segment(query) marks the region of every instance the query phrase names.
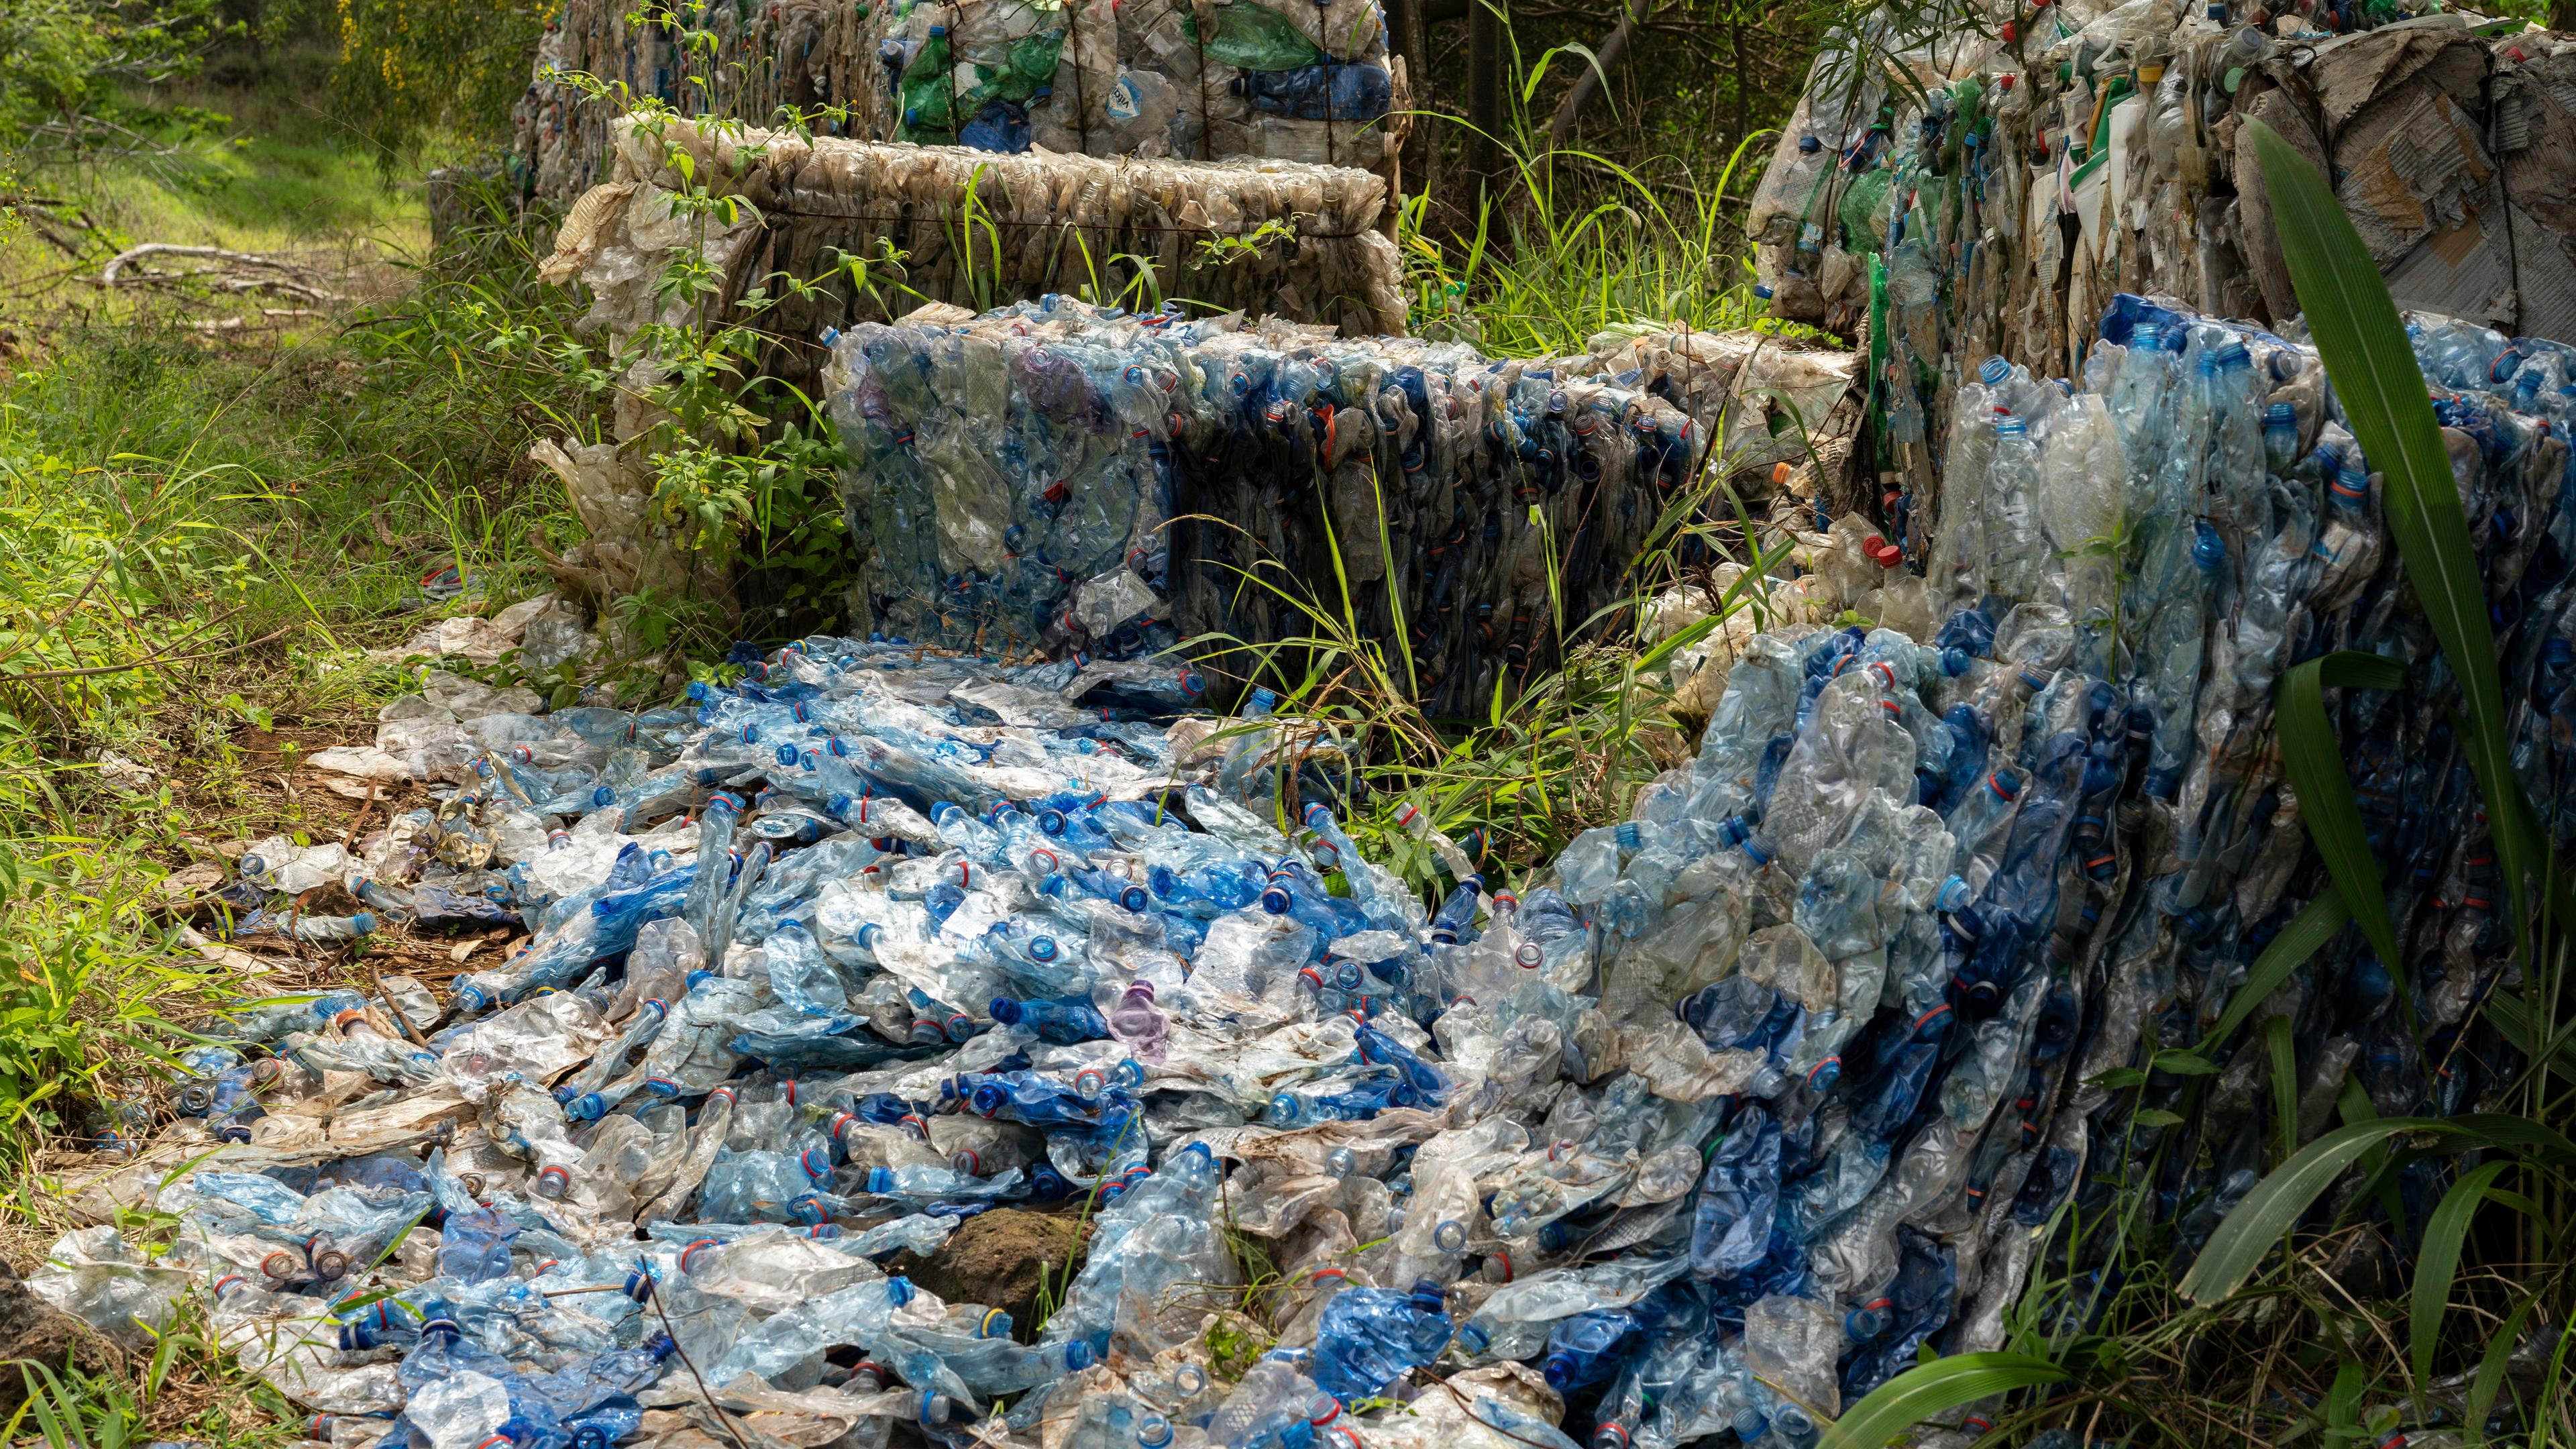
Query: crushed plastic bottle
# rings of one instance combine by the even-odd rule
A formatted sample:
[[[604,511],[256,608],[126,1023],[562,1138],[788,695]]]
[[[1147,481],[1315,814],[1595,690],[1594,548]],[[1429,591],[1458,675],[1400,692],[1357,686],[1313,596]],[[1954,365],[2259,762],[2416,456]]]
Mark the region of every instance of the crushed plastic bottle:
[[[1577,1409],[1561,1423],[1476,1395],[1478,1421],[1533,1443],[1816,1443],[1831,1418],[1919,1358],[1996,1349],[2034,1273],[2105,1274],[2099,1239],[2049,1236],[2116,1180],[2166,1174],[2141,1209],[2190,1253],[2258,1180],[2271,1143],[2320,1133],[2347,1078],[2386,1116],[2466,1111],[2517,1059],[2474,1005],[2511,969],[2473,777],[2427,764],[2452,684],[2336,705],[2366,828],[2390,862],[2392,923],[2429,949],[2401,980],[2349,932],[2301,968],[2294,1091],[2261,1090],[2272,1049],[2233,1041],[2195,1117],[2178,1121],[2146,1055],[2215,1021],[2272,935],[2329,886],[2279,777],[2267,681],[2326,646],[2420,658],[2366,458],[2331,415],[2286,452],[2273,395],[2313,383],[2315,361],[2288,344],[2172,313],[2097,370],[2111,390],[2173,402],[2152,424],[2007,369],[1960,391],[1954,440],[1992,428],[1954,494],[1980,518],[1919,631],[1783,622],[1746,637],[1693,755],[1511,890],[1409,805],[1350,798],[1274,750],[1298,723],[1256,694],[1236,720],[1173,719],[1136,676],[1113,716],[1070,704],[1085,665],[1001,664],[889,640],[803,639],[671,712],[532,714],[489,726],[468,785],[364,859],[368,889],[504,900],[533,929],[525,950],[459,977],[432,1019],[359,992],[239,1004],[181,1063],[170,1172],[115,1157],[80,1192],[144,1192],[179,1231],[157,1258],[98,1227],[67,1238],[31,1285],[105,1330],[139,1334],[196,1290],[242,1365],[308,1409],[454,1446],[606,1449],[658,1409],[772,1415],[801,1442],[879,1444],[897,1418],[938,1439],[1008,1403],[996,1433],[1118,1448],[1316,1449],[1394,1433],[1426,1378],[1537,1376]],[[2490,584],[2522,602],[2497,619],[2518,772],[2544,782],[2576,767],[2576,477],[2560,447],[2571,404],[2518,386],[2558,355],[2524,341],[2511,392],[2460,389],[2440,398]],[[1087,1221],[1088,1249],[1035,1325],[996,1305],[944,1301],[887,1269],[1014,1209]],[[1448,875],[1418,895],[1361,853],[1371,807]],[[2091,555],[2049,546],[2095,516],[2111,485],[2136,526]],[[582,782],[613,769],[681,782],[662,795]],[[1213,1375],[1211,1320],[1256,1351]],[[2036,466],[2004,423],[2045,419]],[[1886,587],[1839,563],[1825,589]]]

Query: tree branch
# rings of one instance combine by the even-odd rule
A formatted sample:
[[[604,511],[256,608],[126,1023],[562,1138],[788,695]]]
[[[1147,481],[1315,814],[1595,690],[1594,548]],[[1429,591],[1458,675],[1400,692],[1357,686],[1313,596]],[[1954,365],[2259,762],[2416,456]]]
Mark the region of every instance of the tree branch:
[[[1602,87],[1605,75],[1622,64],[1637,29],[1650,15],[1660,0],[1625,0],[1618,23],[1596,48],[1598,66],[1585,66],[1579,71],[1572,86],[1557,107],[1548,129],[1548,150],[1563,150],[1571,139],[1580,113]]]

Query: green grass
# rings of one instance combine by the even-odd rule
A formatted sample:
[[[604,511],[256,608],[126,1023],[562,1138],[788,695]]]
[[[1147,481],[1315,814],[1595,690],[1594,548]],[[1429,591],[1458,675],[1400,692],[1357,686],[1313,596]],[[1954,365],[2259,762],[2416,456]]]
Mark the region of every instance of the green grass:
[[[429,617],[415,580],[454,561],[481,585],[477,599],[505,602],[551,587],[536,552],[577,538],[557,482],[525,457],[529,441],[554,427],[552,382],[444,349],[401,305],[246,347],[191,330],[193,308],[148,298],[103,321],[67,317],[60,286],[43,348],[0,371],[0,897],[0,914],[48,905],[45,928],[0,939],[0,1152],[22,1164],[50,1140],[87,1136],[157,1102],[143,1067],[160,1021],[201,1013],[218,987],[149,906],[153,881],[231,838],[307,824],[313,803],[275,785],[274,761],[245,752],[244,736],[328,743],[369,739],[373,706],[406,685],[398,670],[366,664],[358,650],[398,643]],[[288,180],[263,161],[264,195],[302,195],[308,237],[366,213],[375,182],[343,159],[316,179]],[[161,779],[141,795],[109,789],[93,763],[103,749],[149,764]],[[124,186],[219,228],[202,197],[128,172]],[[525,269],[486,268],[476,293],[507,305]],[[439,308],[446,284],[434,272],[418,295]]]
[[[300,257],[348,279],[351,290],[373,296],[402,289],[401,265],[424,258],[430,245],[424,195],[416,165],[385,153],[326,111],[331,54],[310,44],[278,51],[264,62],[219,61],[212,75],[185,78],[132,99],[148,120],[114,150],[74,156],[39,151],[4,160],[25,193],[71,203],[44,216],[60,246],[34,227],[0,228],[0,320],[40,332],[71,315],[122,316],[126,309],[95,289],[66,290],[68,277],[93,277],[115,251],[147,242]],[[209,301],[195,315],[217,318],[243,309]]]
[[[184,147],[185,161],[103,170],[98,178],[119,226],[139,239],[230,245],[250,250],[373,241],[403,256],[419,256],[427,249],[426,210],[416,168],[387,166],[391,158],[324,108],[331,64],[328,52],[299,47],[247,77],[254,85],[225,84],[223,74],[175,84],[163,99],[171,109],[213,116]]]

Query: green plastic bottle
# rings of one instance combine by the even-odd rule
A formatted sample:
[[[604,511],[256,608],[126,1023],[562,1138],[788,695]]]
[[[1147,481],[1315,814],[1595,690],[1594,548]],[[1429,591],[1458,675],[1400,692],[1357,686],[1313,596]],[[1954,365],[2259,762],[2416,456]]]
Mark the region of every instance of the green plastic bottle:
[[[899,84],[903,126],[908,139],[928,144],[944,143],[953,136],[951,53],[945,26],[931,26],[929,36],[902,75]]]
[[[1214,8],[1212,32],[1203,43],[1204,54],[1211,60],[1247,71],[1268,72],[1291,70],[1321,64],[1327,57],[1298,26],[1284,15],[1268,7],[1240,0]],[[1194,14],[1182,16],[1183,35],[1195,44],[1200,43]]]
[[[994,98],[1023,105],[1041,91],[1051,88],[1059,66],[1066,33],[1060,29],[1034,33],[1012,42],[1005,54],[991,58],[969,57],[976,61],[979,83],[970,96],[960,97],[959,110],[970,115]]]

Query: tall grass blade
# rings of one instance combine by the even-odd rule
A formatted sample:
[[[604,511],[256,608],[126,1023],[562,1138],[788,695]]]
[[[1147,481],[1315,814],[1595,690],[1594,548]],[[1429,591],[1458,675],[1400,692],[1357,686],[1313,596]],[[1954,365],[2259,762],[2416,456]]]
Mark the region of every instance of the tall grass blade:
[[[2383,508],[2408,578],[2460,685],[2470,725],[2465,742],[2485,799],[2498,860],[2510,886],[2516,929],[2528,943],[2532,922],[2526,899],[2541,865],[2531,811],[2513,774],[2498,657],[2484,589],[2459,495],[2411,346],[2375,263],[2326,181],[2276,131],[2248,116],[2284,257],[2313,339],[2368,462],[2384,477]]]
[[[1987,1352],[1942,1358],[1906,1371],[1877,1388],[1827,1428],[1822,1441],[1823,1449],[1880,1449],[1913,1426],[1945,1411],[2013,1390],[2063,1383],[2068,1371],[2047,1359],[2007,1352]]]
[[[2423,1118],[2360,1121],[2329,1131],[2259,1182],[2222,1222],[2180,1285],[2180,1292],[2191,1301],[2206,1304],[2225,1298],[2248,1278],[2320,1194],[2368,1150],[2399,1135],[2430,1125]]]
[[[2467,1396],[2466,1430],[2469,1444],[2484,1443],[2487,1419],[2504,1381],[2508,1361],[2522,1338],[2524,1326],[2540,1303],[2542,1289],[2526,1293],[2491,1336]],[[2531,1443],[2543,1442],[2536,1437]]]
[[[2297,1049],[2291,1019],[2276,1014],[2264,1021],[2264,1039],[2268,1051],[2275,1124],[2280,1141],[2280,1160],[2285,1162],[2295,1153],[2297,1146],[2297,1107],[2299,1091],[2297,1072]]]
[[[2521,992],[2500,986],[2489,998],[2484,1011],[2503,1037],[2537,1065],[2546,1057],[2547,1065],[2569,1081],[2576,1082],[2576,1035],[2562,1030],[2552,1041],[2544,1025],[2537,1023]]]
[[[2417,1256],[2410,1310],[2410,1353],[2417,1384],[2429,1383],[2435,1348],[2467,1231],[2493,1180],[2514,1164],[2509,1160],[2499,1160],[2481,1165],[2456,1182],[2430,1215]]]
[[[2192,1050],[2205,1057],[2216,1050],[2299,966],[2331,940],[2353,917],[2339,893],[2329,892],[2318,897],[2274,937],[2250,968],[2245,982],[2235,992],[2218,1021]]]
[[[2449,1139],[2451,1151],[2479,1148],[2519,1149],[2562,1169],[2576,1165],[2576,1142],[2542,1124],[2504,1114],[2478,1113],[2449,1118],[2376,1118],[2350,1123],[2325,1133],[2257,1184],[2219,1226],[2179,1287],[2184,1297],[2202,1305],[2222,1300],[2244,1283],[2328,1186],[2372,1149],[2400,1136],[2434,1136]]]
[[[2298,802],[2300,819],[2328,867],[2337,891],[2394,979],[2404,982],[2404,965],[2389,915],[2380,867],[2372,854],[2353,789],[2323,698],[2323,688],[2356,686],[2389,689],[2403,687],[2405,669],[2396,661],[2357,651],[2342,651],[2296,665],[2284,673],[2276,692],[2277,721],[2284,772]]]

